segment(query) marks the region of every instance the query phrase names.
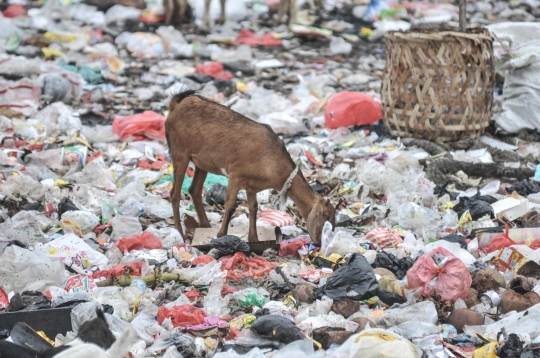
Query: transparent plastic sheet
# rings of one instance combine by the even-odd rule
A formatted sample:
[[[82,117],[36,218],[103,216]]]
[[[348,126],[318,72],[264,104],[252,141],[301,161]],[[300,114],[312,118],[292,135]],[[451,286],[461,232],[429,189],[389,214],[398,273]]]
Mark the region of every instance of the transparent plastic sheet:
[[[37,181],[29,176],[22,174],[10,176],[0,187],[0,192],[6,195],[9,199],[19,201],[23,197],[30,198],[34,200],[42,200],[45,194],[45,189],[42,184]]]
[[[36,218],[37,212],[31,211],[24,211],[24,210],[17,213],[10,218],[7,218],[3,224],[0,224],[1,234],[10,240],[18,240],[26,245],[44,241],[44,234],[41,229],[37,217]]]
[[[159,340],[146,349],[146,353],[149,354],[154,355],[163,350],[172,347],[180,351],[188,356],[194,354],[196,351],[195,343],[191,337],[187,335],[174,333],[167,337]]]
[[[123,238],[127,238],[136,235],[140,235],[142,232],[142,227],[139,221],[138,217],[131,217],[122,215],[114,217],[111,221],[113,229],[113,232],[110,239],[117,241]]]
[[[438,334],[442,331],[437,325],[429,323],[417,321],[408,321],[410,322],[405,322],[395,327],[390,328],[389,330],[406,338],[409,339],[419,338],[434,334]]]
[[[143,201],[145,206],[145,213],[148,214],[155,215],[160,218],[164,219],[172,217],[173,215],[172,207],[168,201],[163,199],[157,195],[150,195],[150,194],[145,197]]]
[[[233,351],[224,352],[220,352],[215,355],[214,358],[265,358],[265,356],[262,351],[258,348],[254,348],[249,352],[245,354],[239,354]]]
[[[379,329],[368,329],[356,335],[351,336],[345,343],[334,352],[333,357],[338,358],[377,358],[381,357],[390,358],[418,358],[422,357],[422,351],[416,346],[409,341],[398,335],[390,331]]]
[[[217,261],[213,261],[201,267],[197,267],[184,269],[177,269],[173,271],[179,274],[179,280],[183,280],[195,285],[196,283],[200,283],[203,285],[209,285],[213,281],[215,277],[221,275],[221,263]]]
[[[64,266],[61,261],[51,259],[44,254],[39,252],[31,251],[13,245],[6,248],[0,257],[0,286],[7,292],[11,291],[20,292],[27,290],[30,291],[40,291],[49,285],[62,287],[64,280]]]
[[[217,279],[212,282],[207,295],[204,299],[204,303],[203,308],[208,315],[212,316],[224,317],[230,314],[230,309],[227,307],[229,302],[229,295],[222,297],[223,280]]]
[[[395,326],[410,321],[418,321],[427,323],[436,324],[438,319],[438,316],[436,308],[433,302],[429,301],[421,301],[423,302],[414,303],[404,307],[394,308],[386,310],[383,316],[379,319],[377,323],[389,327]]]
[[[150,225],[146,230],[146,232],[150,232],[159,238],[162,242],[164,248],[169,248],[175,244],[179,244],[184,243],[184,241],[179,231],[174,228],[168,227],[162,228],[158,228],[152,225]]]
[[[155,321],[155,317],[154,317],[147,313],[144,312],[137,314],[137,316],[130,322],[133,328],[139,337],[144,340],[148,344],[152,344],[154,341],[154,337],[148,333],[146,329],[151,323]]]
[[[81,210],[75,211],[68,211],[64,213],[61,218],[62,224],[66,231],[66,226],[73,224],[77,227],[75,228],[81,230],[82,234],[86,234],[92,231],[99,223],[99,219],[96,215],[91,212]]]

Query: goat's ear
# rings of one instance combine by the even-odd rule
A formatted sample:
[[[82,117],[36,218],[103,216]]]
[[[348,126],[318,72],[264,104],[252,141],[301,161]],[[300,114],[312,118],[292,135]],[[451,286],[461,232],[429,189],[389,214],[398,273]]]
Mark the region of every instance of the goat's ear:
[[[323,214],[324,210],[324,207],[320,201],[317,200],[307,218],[306,223],[307,229],[312,241],[316,244],[320,244],[321,240],[322,232],[323,227],[325,222]]]

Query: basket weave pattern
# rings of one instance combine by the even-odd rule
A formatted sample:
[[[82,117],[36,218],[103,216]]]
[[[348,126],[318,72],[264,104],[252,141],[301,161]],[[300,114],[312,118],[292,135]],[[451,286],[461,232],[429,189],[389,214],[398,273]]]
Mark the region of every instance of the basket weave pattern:
[[[493,53],[493,39],[487,30],[479,29],[465,33],[452,31],[444,32],[426,31],[404,32],[391,32],[386,35],[387,62],[382,85],[382,104],[384,123],[392,135],[400,137],[412,137],[442,142],[453,141],[468,137],[477,138],[490,123],[495,77],[495,63]]]

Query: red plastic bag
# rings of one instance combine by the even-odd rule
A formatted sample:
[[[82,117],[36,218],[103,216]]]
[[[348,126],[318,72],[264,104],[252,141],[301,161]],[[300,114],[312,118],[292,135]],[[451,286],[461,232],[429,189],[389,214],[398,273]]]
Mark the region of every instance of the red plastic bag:
[[[280,244],[279,255],[279,256],[284,257],[284,256],[293,255],[299,258],[300,258],[300,255],[298,254],[298,250],[302,248],[304,245],[308,245],[312,242],[310,238],[297,238],[293,240],[289,242],[290,241],[284,241]]]
[[[121,137],[122,141],[133,141],[149,139],[157,140],[163,142],[165,139],[165,118],[157,113],[152,111],[144,111],[146,112],[125,117],[115,117],[113,124],[113,132],[117,135]]]
[[[186,297],[190,299],[190,301],[191,301],[195,302],[200,300],[203,297],[199,291],[195,288],[192,289],[184,293]]]
[[[23,6],[19,4],[12,4],[7,7],[2,13],[3,16],[7,18],[15,18],[17,17],[26,15],[27,12]]]
[[[252,277],[256,279],[262,279],[278,265],[278,264],[270,262],[259,256],[248,259],[243,253],[238,252],[232,256],[221,257],[218,261],[222,262],[222,270],[227,271],[226,279],[237,282],[246,277]]]
[[[191,261],[191,265],[196,266],[200,265],[201,264],[205,265],[215,260],[210,256],[206,255],[202,255],[196,258]]]
[[[530,247],[531,249],[535,250],[539,248],[540,248],[540,238],[538,238],[531,242]]]
[[[9,305],[9,300],[8,296],[4,290],[0,287],[0,311],[5,310]]]
[[[192,305],[187,304],[174,307],[171,309],[169,309],[164,306],[160,306],[158,309],[157,320],[160,325],[167,318],[171,318],[174,327],[183,326],[203,324],[204,322],[204,318],[208,316],[206,314],[203,310]]]
[[[442,301],[448,301],[453,302],[460,298],[465,299],[468,295],[472,280],[471,276],[463,262],[458,258],[453,255],[446,249],[439,247],[431,252],[420,257],[413,266],[407,273],[407,278],[410,289],[423,288],[423,296],[429,296],[433,291],[441,296]]]
[[[130,275],[135,276],[141,276],[141,271],[144,264],[143,262],[134,262],[129,264],[119,264],[108,270],[97,271],[93,275],[94,278],[100,278],[102,277],[109,278],[112,276],[119,276],[123,275],[126,266],[130,267],[131,271]]]
[[[515,245],[519,244],[516,242],[508,236],[509,232],[509,228],[507,224],[505,228],[505,233],[495,237],[488,246],[483,249],[486,253],[489,253],[500,250],[500,249],[514,245]],[[531,246],[532,248],[532,243]]]
[[[149,232],[143,232],[142,234],[133,236],[119,240],[115,244],[122,253],[129,252],[133,250],[148,249],[150,250],[155,249],[163,249],[162,241],[153,234]]]
[[[209,62],[202,65],[196,66],[196,73],[202,74],[214,77],[214,78],[225,79],[229,80],[233,78],[232,72],[224,71],[223,66],[220,62]]]
[[[325,111],[325,121],[328,127],[332,129],[343,127],[348,127],[356,125],[370,125],[382,119],[382,115],[381,104],[374,99],[371,95],[365,93],[355,92],[340,92],[331,97]]]
[[[271,33],[267,33],[261,36],[256,34],[256,33],[251,31],[244,28],[240,32],[236,40],[236,44],[243,44],[251,46],[282,46],[282,41],[278,39]]]

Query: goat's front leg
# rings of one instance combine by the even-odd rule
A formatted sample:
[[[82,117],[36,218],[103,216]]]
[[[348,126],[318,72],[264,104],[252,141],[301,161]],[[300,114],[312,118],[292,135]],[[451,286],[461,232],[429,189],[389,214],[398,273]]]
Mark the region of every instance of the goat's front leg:
[[[189,193],[193,201],[198,218],[200,227],[205,228],[210,228],[211,226],[208,220],[206,213],[204,209],[204,204],[202,200],[202,190],[205,180],[207,176],[207,172],[196,166],[195,172],[192,183],[189,189]]]
[[[238,193],[240,189],[240,185],[239,182],[229,177],[229,183],[227,189],[226,199],[225,204],[225,212],[222,223],[221,227],[217,235],[218,238],[227,235],[229,223],[236,209],[236,201]]]
[[[218,22],[221,25],[225,23],[226,19],[226,4],[227,0],[220,0],[221,6],[221,13],[220,18]]]
[[[297,19],[297,0],[288,0],[289,2],[289,26],[290,26],[296,23]]]
[[[205,0],[205,6],[202,29],[206,30],[209,29],[210,21],[210,12],[211,0]]]
[[[248,242],[258,242],[258,237],[257,232],[256,223],[258,208],[257,197],[257,193],[252,191],[247,191],[247,198],[249,210],[249,223]]]
[[[179,25],[183,23],[184,18],[185,14],[188,4],[188,0],[176,0],[177,4],[177,8],[175,14],[177,18],[176,21],[175,25]]]
[[[185,173],[189,164],[189,157],[180,157],[172,156],[174,165],[174,183],[171,192],[171,196],[170,198],[173,210],[173,215],[175,227],[180,233],[183,239],[184,237],[184,233],[182,229],[180,214],[179,210],[180,208],[180,202],[182,194],[182,187],[184,179]]]
[[[173,17],[173,16],[175,13],[175,0],[164,0],[165,19],[165,23],[166,25],[170,25],[172,21]]]
[[[275,24],[276,26],[281,24],[283,23],[283,19],[287,10],[288,4],[289,4],[289,0],[280,0],[279,3],[278,7],[278,11],[277,20]]]

